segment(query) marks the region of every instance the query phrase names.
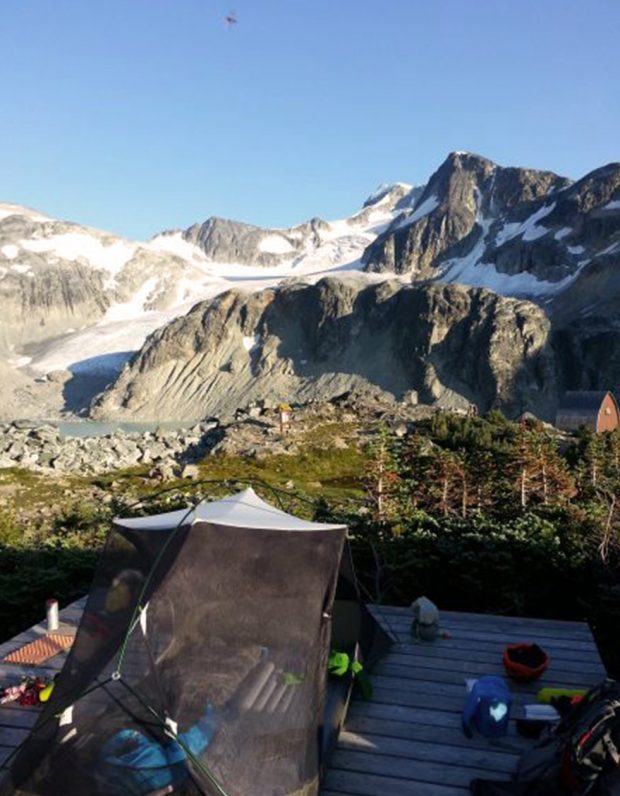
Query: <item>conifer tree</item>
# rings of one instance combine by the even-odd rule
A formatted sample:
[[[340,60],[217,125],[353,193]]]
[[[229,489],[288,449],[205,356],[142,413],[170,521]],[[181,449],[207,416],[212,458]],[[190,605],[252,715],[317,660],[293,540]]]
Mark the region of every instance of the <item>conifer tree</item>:
[[[517,425],[514,435],[511,454],[510,469],[519,505],[522,510],[526,509],[530,500],[531,484],[532,478],[537,466],[538,458],[533,433],[526,422],[521,422]]]
[[[437,449],[430,462],[429,474],[430,478],[429,488],[430,510],[445,517],[458,512],[458,508],[462,503],[463,476],[464,470],[463,462],[458,453],[443,449]]]
[[[580,489],[584,495],[595,492],[604,476],[607,456],[605,440],[605,435],[595,433],[584,428],[579,431],[578,454],[580,461],[578,467]]]
[[[429,491],[432,466],[431,462],[434,454],[434,444],[425,436],[417,430],[406,440],[402,454],[400,474],[400,490],[402,506],[406,511],[409,507],[414,510],[423,509],[428,509],[430,505]]]
[[[559,454],[557,442],[553,437],[544,430],[541,423],[531,429],[530,434],[530,442],[533,454],[533,466],[530,484],[530,493],[531,497],[544,505],[556,504],[557,505],[564,504],[572,498],[576,492],[574,480],[569,472],[565,461]]]
[[[364,480],[367,495],[373,517],[379,520],[384,521],[394,517],[398,509],[398,497],[400,481],[397,444],[386,425],[380,424],[368,446]]]

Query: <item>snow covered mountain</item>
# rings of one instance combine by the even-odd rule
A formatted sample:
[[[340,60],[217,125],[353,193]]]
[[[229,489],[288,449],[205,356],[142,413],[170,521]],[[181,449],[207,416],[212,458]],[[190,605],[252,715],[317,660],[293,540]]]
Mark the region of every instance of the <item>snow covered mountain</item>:
[[[367,271],[408,273],[415,277],[488,288],[502,295],[526,297],[548,304],[571,288],[570,311],[591,313],[606,297],[586,287],[591,277],[609,269],[617,274],[620,267],[620,164],[611,164],[596,170],[575,183],[549,172],[500,167],[488,160],[469,153],[458,152],[451,154],[431,178],[410,213],[398,218],[365,252],[363,259]]]
[[[413,203],[420,191],[406,185],[395,185],[350,218],[332,223],[316,219],[290,229],[268,230],[214,217],[185,231],[163,232],[147,242],[133,242],[91,228],[52,219],[35,211],[14,205],[0,204],[0,295],[3,311],[0,321],[0,354],[17,366],[28,366],[41,374],[58,368],[114,370],[157,327],[190,309],[194,304],[234,286],[254,290],[292,278],[314,279],[338,269],[359,270],[361,253],[392,220],[399,209]]]
[[[96,391],[104,387],[155,330],[188,313],[193,306],[235,287],[247,293],[302,282],[312,285],[325,276],[344,276],[350,271],[369,284],[389,278],[402,284],[439,282],[486,288],[502,296],[534,301],[551,320],[549,340],[557,354],[558,386],[613,387],[620,385],[620,356],[608,356],[620,346],[620,164],[609,164],[574,182],[551,172],[501,167],[475,154],[453,152],[422,188],[402,183],[380,188],[353,216],[333,223],[316,218],[288,229],[266,229],[216,217],[182,230],[165,231],[146,242],[129,241],[106,232],[55,219],[24,207],[0,203],[0,409],[0,414],[31,413],[49,373],[68,369],[73,376],[47,407],[82,409]]]

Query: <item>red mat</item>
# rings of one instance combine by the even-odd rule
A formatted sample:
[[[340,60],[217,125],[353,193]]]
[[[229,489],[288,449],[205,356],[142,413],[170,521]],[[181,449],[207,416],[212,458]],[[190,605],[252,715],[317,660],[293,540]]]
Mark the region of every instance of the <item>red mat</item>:
[[[38,665],[63,651],[70,649],[74,640],[74,636],[70,635],[55,633],[50,633],[15,650],[4,657],[3,662],[32,665]]]

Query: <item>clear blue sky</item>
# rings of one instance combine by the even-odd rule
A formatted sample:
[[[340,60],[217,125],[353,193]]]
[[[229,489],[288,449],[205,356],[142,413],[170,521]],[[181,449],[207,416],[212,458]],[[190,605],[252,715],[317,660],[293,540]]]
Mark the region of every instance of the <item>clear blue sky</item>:
[[[264,225],[285,226],[315,215],[334,218],[352,213],[381,181],[424,182],[452,149],[472,150],[503,164],[548,168],[575,178],[620,156],[620,0],[229,0],[0,0],[0,52],[2,56],[0,147],[0,200],[32,205],[48,213],[138,238],[219,215]],[[239,24],[227,29],[223,16],[234,8]]]

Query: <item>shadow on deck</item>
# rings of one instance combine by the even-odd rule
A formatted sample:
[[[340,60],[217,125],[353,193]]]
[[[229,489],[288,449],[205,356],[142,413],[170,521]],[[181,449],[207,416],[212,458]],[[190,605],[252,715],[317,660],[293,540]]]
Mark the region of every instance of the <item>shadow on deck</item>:
[[[410,610],[383,606],[374,610],[379,621],[400,640],[372,672],[373,696],[371,702],[353,701],[325,780],[321,796],[465,796],[470,780],[475,777],[508,778],[520,753],[532,743],[518,736],[512,719],[508,736],[500,739],[466,738],[461,728],[461,714],[465,698],[465,679],[487,674],[504,675],[500,654],[507,643],[523,641],[538,642],[548,653],[552,662],[543,678],[531,685],[512,685],[515,708],[512,715],[518,715],[519,706],[534,701],[537,690],[544,685],[575,687],[592,686],[606,675],[589,628],[583,623],[442,612],[442,629],[450,636],[431,642],[415,642],[410,635]],[[12,705],[0,706],[0,766],[25,738],[37,718],[38,710]],[[61,653],[41,666],[29,667],[0,663],[0,685],[15,684],[23,674],[36,674],[49,679],[63,666],[65,655]],[[46,632],[44,625],[38,625],[0,646],[0,658]],[[61,611],[61,620],[68,624],[78,624],[86,598]]]
[[[517,734],[513,718],[506,738],[488,740],[476,735],[469,741],[461,727],[461,716],[466,694],[465,679],[484,675],[506,675],[502,663],[502,651],[507,642],[536,642],[548,652],[551,664],[544,676],[531,685],[510,684],[513,695],[513,716],[519,716],[519,706],[536,701],[536,692],[543,686],[585,687],[593,685],[605,677],[605,671],[589,628],[583,623],[448,612],[441,612],[441,626],[451,638],[439,638],[433,642],[415,642],[410,634],[411,613],[407,608],[382,607],[375,610],[377,617],[400,641],[372,672],[373,697],[371,702],[353,700],[326,778],[321,796],[465,796],[474,777],[509,779],[521,752],[533,743]]]

